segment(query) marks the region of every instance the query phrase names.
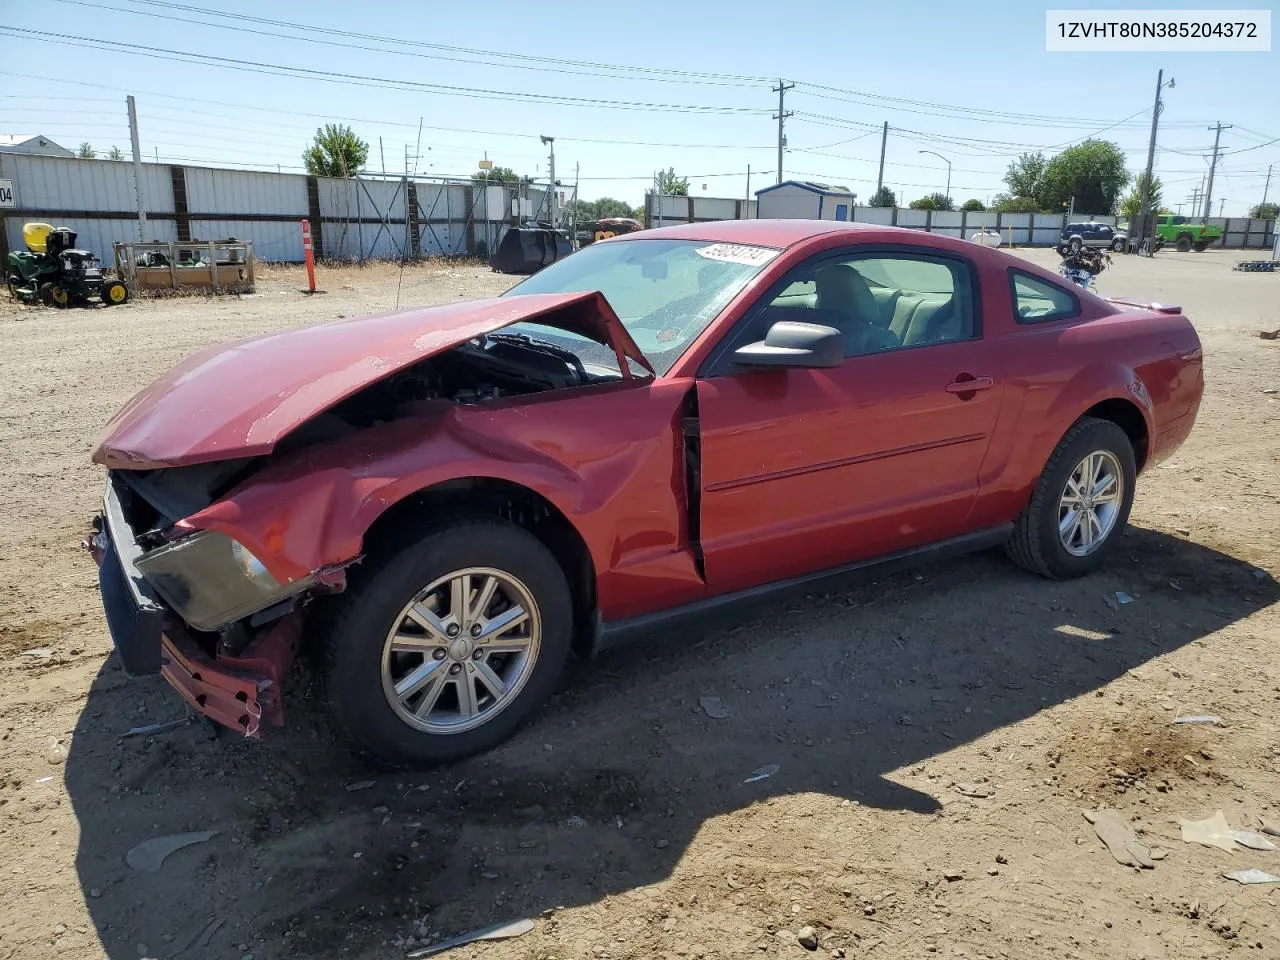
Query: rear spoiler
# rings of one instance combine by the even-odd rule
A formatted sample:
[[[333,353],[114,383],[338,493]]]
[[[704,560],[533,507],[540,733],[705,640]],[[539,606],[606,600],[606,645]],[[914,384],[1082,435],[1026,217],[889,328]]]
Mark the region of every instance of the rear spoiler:
[[[1123,306],[1132,307],[1158,313],[1176,315],[1182,313],[1182,308],[1178,305],[1166,305],[1155,302],[1147,302],[1121,297],[1106,297],[1107,302]]]

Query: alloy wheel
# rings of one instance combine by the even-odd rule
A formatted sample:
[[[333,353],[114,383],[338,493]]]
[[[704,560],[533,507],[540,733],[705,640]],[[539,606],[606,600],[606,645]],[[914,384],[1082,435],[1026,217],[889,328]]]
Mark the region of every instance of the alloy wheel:
[[[543,630],[538,607],[529,589],[513,575],[494,568],[476,567],[454,571],[430,583],[401,610],[384,641],[381,663],[382,685],[387,701],[401,721],[430,734],[453,734],[472,730],[490,720],[514,701],[535,669]]]
[[[1059,500],[1058,527],[1061,544],[1070,555],[1078,557],[1088,556],[1102,546],[1114,529],[1124,500],[1124,474],[1118,459],[1108,450],[1096,450],[1079,461],[1067,480]]]

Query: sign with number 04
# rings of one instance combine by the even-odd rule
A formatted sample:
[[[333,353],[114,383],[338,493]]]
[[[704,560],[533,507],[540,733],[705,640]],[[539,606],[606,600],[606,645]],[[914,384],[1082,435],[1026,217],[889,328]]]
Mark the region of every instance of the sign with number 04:
[[[12,181],[7,179],[0,179],[0,208],[12,208],[16,206]]]

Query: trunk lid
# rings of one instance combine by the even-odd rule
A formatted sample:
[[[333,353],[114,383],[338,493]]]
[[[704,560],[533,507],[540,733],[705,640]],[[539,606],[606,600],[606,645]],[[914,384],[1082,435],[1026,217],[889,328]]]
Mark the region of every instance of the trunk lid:
[[[138,470],[180,466],[268,454],[285,435],[354,393],[401,370],[475,338],[522,321],[533,321],[571,332],[613,348],[623,375],[631,376],[628,360],[654,371],[601,293],[516,295],[364,317],[267,334],[206,349],[190,357],[135,395],[111,418],[92,459],[110,468]]]

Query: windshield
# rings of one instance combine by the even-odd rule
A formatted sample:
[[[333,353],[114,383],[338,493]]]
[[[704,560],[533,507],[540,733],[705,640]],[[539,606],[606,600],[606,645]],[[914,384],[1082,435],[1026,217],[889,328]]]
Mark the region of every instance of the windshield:
[[[771,248],[704,241],[647,239],[597,242],[550,266],[509,289],[505,295],[601,291],[658,374],[664,375],[688,346],[761,269],[780,252]],[[614,352],[585,338],[536,323],[523,322],[512,325],[508,331],[546,339],[575,352],[586,363],[618,369]]]

